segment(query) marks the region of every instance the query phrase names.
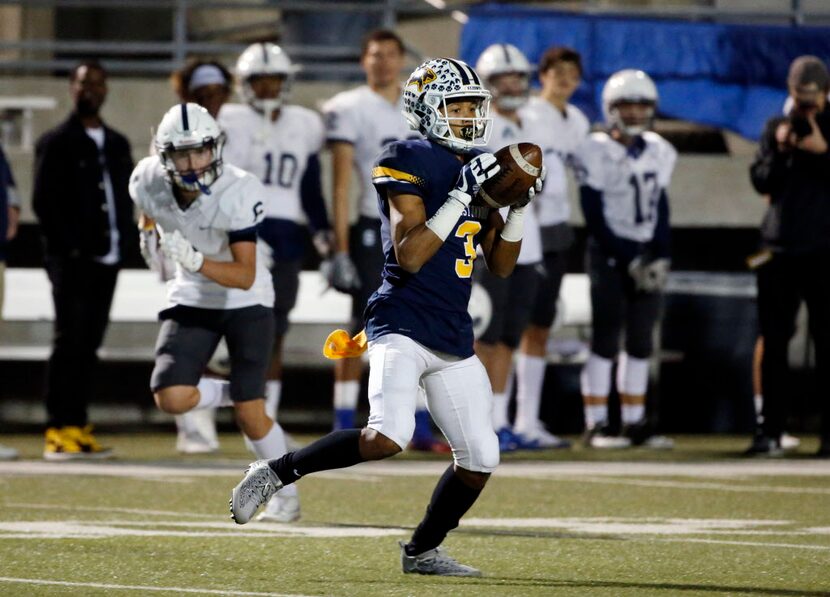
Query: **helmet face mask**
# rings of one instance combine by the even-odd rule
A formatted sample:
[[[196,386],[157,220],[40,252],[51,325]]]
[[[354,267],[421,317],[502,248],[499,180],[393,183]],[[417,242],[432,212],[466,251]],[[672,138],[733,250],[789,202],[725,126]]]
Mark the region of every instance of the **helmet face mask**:
[[[410,76],[404,88],[404,115],[413,130],[417,130],[429,139],[458,153],[468,152],[475,147],[487,146],[492,120],[489,116],[490,93],[482,86],[477,74],[463,62],[446,59],[434,59],[421,64]],[[473,102],[472,110],[467,109],[465,114],[457,115],[457,107],[451,105],[462,101]]]
[[[533,68],[523,53],[517,48],[511,44],[493,44],[483,51],[476,64],[476,71],[487,83],[488,87],[493,95],[493,101],[501,109],[507,111],[515,111],[527,102],[529,98],[529,81]]]
[[[487,81],[488,86],[493,94],[493,102],[501,109],[507,111],[514,111],[519,109],[528,101],[530,93],[529,80],[528,75],[522,72],[506,72],[491,76]]]
[[[655,103],[647,101],[636,101],[622,100],[612,105],[609,111],[610,121],[613,127],[619,130],[627,136],[632,137],[640,135],[653,127],[653,123],[655,111]]]
[[[237,61],[235,69],[238,83],[237,91],[243,101],[258,111],[268,115],[282,106],[288,97],[293,79],[299,68],[293,64],[285,53],[278,45],[271,43],[257,43],[250,46],[242,53]],[[257,88],[267,88],[267,79],[279,79],[281,82],[275,94],[262,91]]]
[[[177,105],[170,109],[161,121],[155,136],[155,143],[161,163],[171,184],[184,191],[210,194],[210,188],[222,174],[222,151],[225,139],[216,122],[205,109],[193,103]]]
[[[629,69],[618,72],[611,76],[604,86],[602,93],[603,110],[607,126],[612,130],[616,130],[627,137],[635,137],[652,128],[658,100],[658,94],[655,84],[644,71]]]
[[[487,131],[486,120],[482,115],[489,112],[489,105],[490,99],[472,98],[462,97],[449,99],[445,97],[441,106],[438,111],[444,118],[450,137],[457,142],[466,142],[475,144],[476,140],[483,138]]]

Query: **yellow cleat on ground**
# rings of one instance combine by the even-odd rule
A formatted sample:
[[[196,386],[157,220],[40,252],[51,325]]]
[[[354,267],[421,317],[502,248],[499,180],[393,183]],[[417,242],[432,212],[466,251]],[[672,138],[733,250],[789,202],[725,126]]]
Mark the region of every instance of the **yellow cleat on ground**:
[[[113,452],[111,448],[101,446],[92,434],[92,426],[88,425],[84,427],[70,426],[59,428],[48,428],[45,435],[44,459],[54,461],[78,460],[83,459],[103,459],[110,458]]]

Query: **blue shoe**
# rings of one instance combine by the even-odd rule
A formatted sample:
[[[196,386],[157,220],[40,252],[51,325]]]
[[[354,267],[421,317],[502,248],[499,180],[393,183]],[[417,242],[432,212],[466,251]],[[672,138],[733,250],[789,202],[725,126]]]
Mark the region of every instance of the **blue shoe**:
[[[542,448],[538,439],[532,438],[520,433],[514,433],[514,436],[517,450],[538,450]]]
[[[500,452],[511,452],[517,450],[517,443],[516,438],[512,431],[509,427],[504,427],[496,431],[498,439]]]
[[[334,414],[334,421],[333,430],[335,431],[355,428],[354,419],[354,409],[335,409]]]

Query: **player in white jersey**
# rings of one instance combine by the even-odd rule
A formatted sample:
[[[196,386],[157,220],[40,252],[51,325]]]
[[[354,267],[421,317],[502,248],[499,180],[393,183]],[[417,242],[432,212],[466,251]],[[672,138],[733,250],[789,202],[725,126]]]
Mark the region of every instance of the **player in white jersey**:
[[[419,137],[408,125],[402,113],[403,108],[400,75],[405,59],[403,40],[391,30],[379,29],[369,33],[362,42],[361,65],[366,75],[366,84],[335,95],[323,106],[326,122],[326,139],[332,155],[333,175],[333,215],[336,247],[327,272],[332,287],[353,297],[349,332],[354,336],[363,328],[363,314],[370,296],[380,286],[384,257],[380,239],[380,218],[376,191],[372,184],[371,170],[378,155],[385,146],[393,141]],[[361,359],[343,359],[335,362],[334,404],[334,429],[353,429],[362,373],[365,365]],[[412,443],[412,448],[446,453],[448,446],[433,437],[429,415],[423,398],[416,413],[416,428]],[[360,192],[357,206],[358,220],[350,227],[352,175],[357,173]]]
[[[306,224],[311,230],[318,250],[326,253],[330,231],[320,184],[320,166],[318,154],[322,147],[324,135],[322,121],[316,112],[299,106],[286,104],[291,82],[298,69],[279,46],[271,43],[258,43],[250,46],[240,55],[235,68],[239,93],[245,104],[225,104],[220,111],[218,121],[227,136],[225,161],[252,173],[265,186],[264,219],[258,233],[270,248],[272,260],[271,271],[275,293],[274,311],[276,320],[273,354],[266,385],[266,411],[275,420],[281,392],[283,338],[288,329],[288,315],[295,305],[306,244]]]
[[[525,209],[523,241],[517,264],[509,278],[499,278],[484,268],[476,268],[475,276],[489,294],[492,304],[492,317],[488,326],[476,343],[476,352],[488,372],[494,395],[493,425],[498,436],[501,451],[547,447],[567,447],[567,442],[548,433],[543,437],[538,432],[528,436],[514,433],[508,420],[509,380],[512,373],[512,356],[530,319],[541,275],[542,253],[539,226],[533,208]],[[529,93],[529,79],[533,69],[524,54],[515,46],[508,44],[493,44],[483,51],[476,64],[476,70],[493,95],[492,130],[489,145],[492,152],[510,144],[530,140],[533,136],[520,116],[520,109],[527,104]],[[534,412],[533,418],[534,424],[538,416]],[[508,214],[505,208],[503,218]]]
[[[516,361],[517,405],[514,431],[548,444],[559,439],[551,436],[539,419],[540,406],[546,365],[547,345],[552,325],[556,317],[556,307],[562,280],[567,268],[568,254],[574,237],[569,224],[570,214],[567,173],[575,150],[585,139],[589,131],[589,122],[582,112],[569,101],[580,84],[582,72],[581,57],[576,51],[565,47],[552,47],[542,55],[538,69],[539,77],[542,87],[539,96],[531,99],[519,112],[527,128],[535,133],[534,141],[542,148],[547,171],[545,186],[536,201],[537,215],[541,232],[543,259],[543,274],[537,290],[530,322],[522,337]]]
[[[670,229],[667,191],[677,157],[676,151],[665,139],[650,130],[658,99],[656,86],[645,72],[637,70],[623,70],[611,76],[604,86],[602,100],[607,131],[593,133],[577,152],[581,202],[589,235],[587,263],[591,282],[593,325],[591,353],[581,375],[586,427],[586,445],[598,448],[626,447],[632,444],[666,448],[672,446],[669,439],[653,435],[646,421],[645,405],[654,327],[659,317],[662,294],[668,272],[670,252]],[[625,334],[624,350],[619,356],[616,382],[621,404],[622,435],[614,435],[608,427],[607,401],[610,393],[612,364],[617,355],[623,330]]]
[[[229,98],[231,92],[233,79],[230,73],[222,63],[212,60],[194,59],[171,75],[171,84],[180,101],[185,103],[192,102],[204,107],[212,117],[216,118],[221,107]],[[216,452],[220,449],[215,419],[216,409],[200,409],[175,416],[177,431],[176,449],[181,453],[192,454]],[[142,252],[151,268],[158,272],[163,280],[167,281],[174,273],[174,268],[157,249],[158,238],[156,231],[152,228],[141,231]],[[221,343],[217,353],[226,354],[226,347]],[[216,374],[209,363],[208,373]],[[156,153],[154,143],[151,147],[151,155]],[[217,359],[216,353],[210,363],[214,363]]]
[[[270,354],[274,293],[270,275],[258,250],[257,227],[262,221],[266,192],[260,182],[249,173],[221,161],[224,136],[216,122],[205,109],[193,103],[175,105],[163,118],[154,137],[158,154],[141,160],[131,176],[129,190],[147,225],[155,226],[161,235],[161,250],[176,266],[175,276],[168,284],[168,308],[160,313],[161,328],[156,346],[156,360],[150,383],[158,408],[175,415],[195,409],[214,408],[221,405],[233,405],[238,424],[257,454],[283,455],[286,451],[283,431],[264,410],[264,380]],[[200,377],[209,358],[223,336],[228,344],[232,369],[227,396],[224,382]],[[285,520],[297,519],[300,508],[294,492],[275,496],[268,509],[282,513]]]

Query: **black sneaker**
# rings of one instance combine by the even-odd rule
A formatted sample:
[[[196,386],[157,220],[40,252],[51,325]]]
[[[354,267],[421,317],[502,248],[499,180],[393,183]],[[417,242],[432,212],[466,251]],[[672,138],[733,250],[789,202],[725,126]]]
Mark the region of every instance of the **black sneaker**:
[[[631,441],[628,437],[614,433],[608,425],[602,425],[586,429],[583,435],[582,441],[584,446],[588,448],[603,449],[623,449],[631,447]]]
[[[659,450],[660,449],[672,449],[674,446],[674,441],[666,436],[654,434],[653,426],[647,422],[640,422],[638,423],[628,424],[623,427],[622,435],[630,439],[632,447],[641,447]]]
[[[784,452],[779,439],[762,434],[756,434],[750,446],[743,453],[744,456],[755,456],[778,457],[783,456]]]

